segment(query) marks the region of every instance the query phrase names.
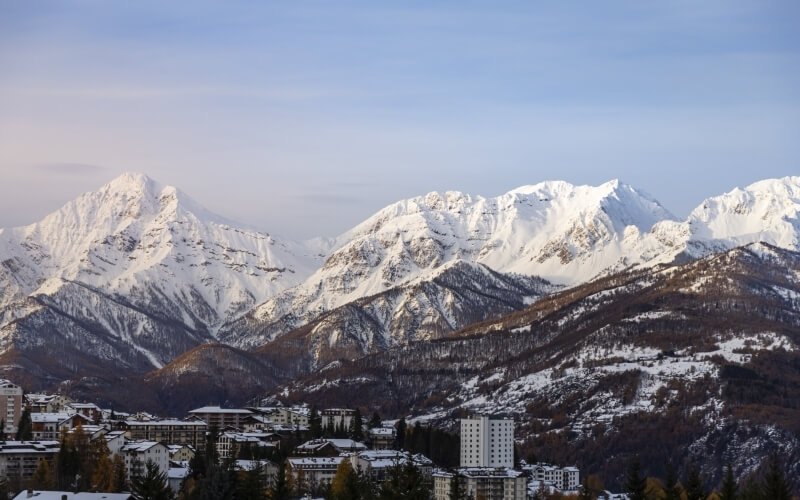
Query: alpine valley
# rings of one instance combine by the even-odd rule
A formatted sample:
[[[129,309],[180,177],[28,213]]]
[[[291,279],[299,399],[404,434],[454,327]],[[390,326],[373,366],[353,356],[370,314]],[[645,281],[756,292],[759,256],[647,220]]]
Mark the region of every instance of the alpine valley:
[[[614,180],[595,187],[552,181],[521,187],[491,199],[457,192],[433,193],[391,204],[337,238],[294,242],[214,216],[174,187],[163,186],[142,174],[126,174],[30,226],[0,230],[0,363],[4,374],[30,390],[55,389],[123,409],[130,407],[174,414],[205,403],[240,404],[256,396],[376,409],[386,416],[406,416],[447,426],[471,411],[499,411],[516,416],[520,450],[554,462],[570,462],[618,479],[632,453],[658,465],[690,454],[716,482],[722,463],[731,462],[737,471],[751,470],[773,451],[780,451],[800,475],[800,177],[766,180],[705,200],[683,221],[639,189]]]

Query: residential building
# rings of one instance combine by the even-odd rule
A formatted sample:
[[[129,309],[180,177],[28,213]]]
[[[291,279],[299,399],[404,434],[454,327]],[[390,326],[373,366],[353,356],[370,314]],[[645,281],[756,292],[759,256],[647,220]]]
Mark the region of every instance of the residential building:
[[[32,436],[34,440],[58,440],[60,436],[61,428],[68,429],[72,428],[72,422],[75,416],[65,413],[51,413],[31,413],[31,418]]]
[[[238,429],[242,429],[248,416],[253,415],[252,411],[245,409],[224,409],[218,406],[207,406],[209,407],[198,408],[190,411],[189,414],[205,422],[209,428],[216,426],[219,430],[228,427],[232,427]]]
[[[260,407],[254,408],[255,413],[267,417],[269,421],[275,424],[288,425],[309,425],[310,409],[305,406],[296,406],[294,407]]]
[[[514,468],[514,424],[513,420],[500,417],[481,415],[477,415],[461,420],[461,440],[460,463],[462,467]]]
[[[372,449],[377,450],[388,450],[393,448],[395,443],[396,431],[393,427],[378,427],[369,429],[367,433],[367,438]]]
[[[392,450],[366,450],[350,456],[351,464],[354,470],[359,469],[370,476],[371,480],[376,483],[380,483],[384,481],[388,478],[389,473],[393,467],[405,465],[410,461],[419,469],[423,476],[430,478],[433,472],[433,462],[422,454],[412,455],[408,452]]]
[[[72,492],[58,491],[23,490],[12,500],[25,500],[29,499],[40,500],[131,500],[133,497],[131,493],[104,493],[82,492],[74,493]]]
[[[4,431],[6,435],[16,435],[19,421],[22,411],[22,406],[23,392],[21,387],[5,379],[0,379],[0,418],[4,423]]]
[[[169,469],[169,450],[165,444],[152,441],[131,441],[125,443],[121,448],[120,453],[125,463],[128,481],[141,475],[145,472],[146,463],[150,461],[154,462],[158,467],[161,472],[167,473]]]
[[[545,463],[537,463],[530,465],[524,464],[522,468],[530,476],[531,480],[543,483],[547,485],[551,485],[555,488],[562,491],[573,491],[577,490],[580,484],[580,475],[578,467],[560,467]]]
[[[204,446],[208,424],[201,420],[171,420],[156,420],[142,421],[126,420],[123,427],[127,432],[129,438],[133,440],[142,440],[159,441],[171,444],[186,444],[198,449]]]
[[[92,423],[96,423],[100,421],[102,416],[102,410],[96,405],[92,403],[70,403],[68,407],[73,409],[75,413],[79,414],[85,417]]]
[[[459,479],[463,482],[467,495],[473,498],[483,498],[487,500],[526,500],[527,494],[527,480],[523,473],[509,468],[468,467],[459,469],[454,473],[439,471],[433,474],[434,492],[434,500],[450,500],[451,485],[455,474],[459,474]]]
[[[274,487],[279,470],[279,466],[276,464],[268,460],[236,460],[234,466],[236,470],[244,471],[248,471],[252,470],[260,465],[262,472],[261,476],[264,487],[269,488]]]
[[[60,394],[25,394],[26,402],[30,408],[32,413],[57,413],[66,412],[69,406],[73,401],[69,398]]]
[[[287,468],[286,473],[291,475],[296,484],[302,484],[304,488],[309,489],[327,484],[330,484],[340,463],[349,457],[338,456],[336,457],[314,457],[292,458],[287,459]]]
[[[277,447],[275,443],[279,442],[279,438],[276,434],[260,431],[262,432],[224,432],[218,436],[217,444],[216,444],[219,457],[223,459],[241,456],[242,450],[248,448],[254,451],[258,457],[257,449],[262,451],[273,450]]]
[[[51,461],[55,455],[59,450],[59,445],[58,441],[6,441],[0,443],[0,478],[9,478],[16,477],[22,479],[27,479],[32,477],[38,466],[40,459]]]
[[[349,429],[350,423],[355,414],[355,410],[340,408],[334,408],[330,409],[322,410],[321,418],[322,428],[331,428],[338,429],[336,428]]]
[[[105,439],[111,456],[115,454],[121,455],[121,451],[126,442],[125,433],[124,431],[112,431],[107,433],[102,437]]]
[[[169,456],[169,460],[173,462],[188,462],[194,457],[196,453],[196,449],[190,445],[182,444],[169,444],[167,445]]]

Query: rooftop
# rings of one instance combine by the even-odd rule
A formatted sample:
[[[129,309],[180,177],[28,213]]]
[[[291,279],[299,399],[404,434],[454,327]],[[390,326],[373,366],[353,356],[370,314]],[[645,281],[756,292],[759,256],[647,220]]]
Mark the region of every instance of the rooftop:
[[[228,414],[250,414],[253,412],[251,410],[243,409],[225,409],[218,406],[208,406],[189,411],[190,414],[209,414],[213,413]]]
[[[28,491],[22,490],[13,500],[18,500],[32,498],[39,500],[61,500],[66,498],[68,500],[127,500],[133,497],[130,493],[95,493],[81,492],[77,493],[57,491],[32,491],[30,497]]]

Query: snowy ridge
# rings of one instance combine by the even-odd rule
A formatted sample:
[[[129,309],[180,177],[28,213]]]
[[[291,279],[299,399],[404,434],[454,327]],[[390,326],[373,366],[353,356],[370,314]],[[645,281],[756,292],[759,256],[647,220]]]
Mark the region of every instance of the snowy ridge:
[[[314,250],[300,244],[280,241],[269,235],[236,227],[224,219],[208,212],[175,188],[161,185],[141,174],[125,174],[95,192],[86,193],[38,223],[0,232],[0,253],[2,259],[3,306],[26,295],[53,294],[66,282],[77,281],[145,306],[158,294],[162,301],[177,307],[183,320],[191,327],[213,329],[226,319],[245,312],[253,305],[299,282],[313,270],[317,263]]]
[[[482,264],[498,272],[537,276],[557,284],[573,284],[662,255],[663,246],[655,240],[641,237],[656,223],[673,217],[659,203],[633,188],[614,180],[597,187],[572,185],[561,180],[522,187],[495,198],[473,197],[459,192],[433,193],[392,204],[338,238],[333,252],[319,269],[304,283],[279,295],[256,308],[248,317],[248,323],[262,329],[271,325],[279,325],[278,330],[299,327],[324,312],[366,296],[377,294],[402,284],[431,280],[449,263],[463,261]],[[243,330],[239,322],[222,328],[221,337],[236,345],[245,345],[247,340],[237,336]]]

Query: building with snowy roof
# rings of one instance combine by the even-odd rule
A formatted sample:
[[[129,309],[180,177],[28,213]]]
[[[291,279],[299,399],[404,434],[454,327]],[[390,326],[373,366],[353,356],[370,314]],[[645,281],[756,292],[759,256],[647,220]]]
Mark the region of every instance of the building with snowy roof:
[[[296,484],[306,489],[312,489],[312,487],[321,486],[329,484],[332,480],[340,463],[350,458],[343,456],[335,457],[296,457],[287,459],[287,474],[291,474]]]
[[[78,493],[62,491],[50,491],[28,490],[23,490],[12,500],[25,500],[29,499],[38,500],[129,500],[133,498],[131,493],[101,493],[79,492]]]
[[[392,468],[406,465],[409,461],[415,465],[420,471],[423,476],[430,477],[433,472],[433,462],[422,454],[413,455],[405,451],[389,450],[369,450],[350,455],[350,459],[354,470],[361,469],[364,473],[368,474],[373,482],[380,483],[387,479]]]
[[[433,473],[434,493],[435,500],[450,500],[450,493],[455,474],[457,474],[464,485],[467,495],[473,498],[484,498],[488,500],[526,500],[528,490],[527,479],[522,472],[510,468],[472,467],[465,467],[453,472],[437,471]]]
[[[38,466],[40,459],[44,459],[50,462],[59,450],[59,445],[58,441],[5,441],[0,443],[0,478],[4,478],[17,477],[23,479],[27,479],[33,476]]]
[[[205,421],[194,419],[188,420],[167,419],[163,420],[138,421],[132,420],[125,421],[124,426],[131,440],[143,440],[160,441],[169,444],[186,444],[198,449],[204,445],[208,425]]]
[[[250,410],[244,409],[225,409],[218,406],[208,406],[189,411],[189,414],[204,421],[210,427],[216,427],[220,429],[227,427],[242,429],[246,419],[254,413]]]
[[[396,429],[389,427],[378,427],[374,428],[370,428],[367,432],[367,438],[372,449],[379,450],[388,450],[393,448],[394,446],[396,434]]]
[[[125,443],[121,448],[120,453],[125,463],[127,474],[127,478],[129,482],[134,478],[141,476],[146,470],[146,464],[149,460],[156,464],[160,472],[167,473],[169,469],[169,450],[165,444],[153,441],[131,441]]]

